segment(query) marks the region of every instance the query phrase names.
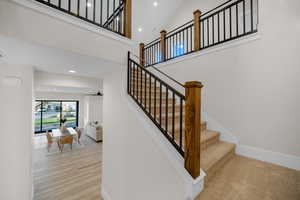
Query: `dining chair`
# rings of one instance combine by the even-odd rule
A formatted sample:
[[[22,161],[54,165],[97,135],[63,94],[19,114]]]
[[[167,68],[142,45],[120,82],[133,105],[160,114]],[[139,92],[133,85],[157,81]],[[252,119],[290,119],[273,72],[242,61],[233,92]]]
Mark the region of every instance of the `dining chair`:
[[[78,143],[78,144],[82,145],[81,144],[80,140],[82,135],[82,130],[81,129],[77,127],[75,130],[76,130],[77,134],[76,139]]]
[[[71,149],[72,151],[73,137],[70,135],[64,135],[66,136],[61,136],[59,139],[59,144],[60,150],[62,153],[65,144],[70,144]]]
[[[48,132],[50,131],[46,131],[47,143],[47,149],[49,153],[51,146],[52,148],[52,144],[56,141],[53,140],[55,140],[53,136]],[[59,147],[58,140],[57,142],[57,143]]]

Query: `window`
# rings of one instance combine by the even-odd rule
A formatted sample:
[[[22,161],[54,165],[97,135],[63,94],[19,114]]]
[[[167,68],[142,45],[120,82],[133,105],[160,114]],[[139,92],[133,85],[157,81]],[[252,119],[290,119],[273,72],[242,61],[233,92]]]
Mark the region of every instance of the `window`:
[[[48,131],[54,129],[59,128],[61,125],[61,119],[63,118],[67,119],[66,123],[66,127],[74,127],[78,126],[78,122],[79,102],[77,101],[66,101],[56,100],[52,101],[46,100],[37,100],[35,103],[35,133],[39,133]]]
[[[184,54],[184,45],[182,44],[177,44],[179,45],[175,45],[175,57],[180,56]]]

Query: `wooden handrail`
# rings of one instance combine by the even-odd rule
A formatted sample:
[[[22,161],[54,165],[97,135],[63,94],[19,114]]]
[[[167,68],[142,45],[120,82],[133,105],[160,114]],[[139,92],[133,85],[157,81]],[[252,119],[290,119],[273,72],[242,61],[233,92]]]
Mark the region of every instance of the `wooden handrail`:
[[[124,33],[125,37],[129,38],[130,40],[132,37],[132,0],[123,0],[125,1],[124,14],[125,18],[124,29]]]
[[[195,180],[200,174],[200,154],[201,146],[200,148],[201,142],[201,88],[204,86],[199,82],[193,81],[191,82],[185,82],[185,89],[186,93],[185,95],[186,99],[185,112],[185,146],[184,144],[185,150],[185,168]]]

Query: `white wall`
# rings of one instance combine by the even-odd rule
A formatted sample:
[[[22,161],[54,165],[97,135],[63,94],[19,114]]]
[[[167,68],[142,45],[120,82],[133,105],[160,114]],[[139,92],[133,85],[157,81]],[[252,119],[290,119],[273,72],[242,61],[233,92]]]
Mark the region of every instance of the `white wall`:
[[[114,200],[122,200],[126,199],[135,200],[164,200],[169,199],[176,200],[180,200],[184,199],[184,193],[185,189],[184,182],[176,170],[174,165],[169,161],[159,146],[150,136],[152,134],[162,134],[159,132],[157,133],[157,128],[149,128],[142,123],[143,120],[147,120],[147,118],[126,93],[126,66],[112,66],[113,73],[108,74],[104,80],[103,117],[104,134],[103,153],[103,171],[102,188],[104,194]],[[149,119],[147,125],[153,125]]]
[[[40,9],[43,13],[26,7],[9,0],[2,0],[0,3],[0,34],[5,36],[12,37],[48,46],[71,51],[84,55],[93,56],[101,59],[107,61],[115,62],[119,63],[123,61],[126,56],[127,50],[131,47],[132,42],[120,36],[112,34],[110,31],[102,30],[95,26],[85,23],[81,20],[76,18],[70,18],[70,16],[50,9],[44,6],[28,1],[19,0],[19,2],[29,4],[34,8]]]
[[[10,37],[7,37],[0,35],[0,52],[3,52],[4,56],[1,60],[5,61],[6,63],[23,64],[34,66],[36,70],[45,71],[51,73],[57,73],[70,75],[69,70],[74,70],[82,76],[96,77],[100,77],[104,74],[107,69],[107,65],[111,62],[104,61],[103,59],[96,58],[92,56],[87,56],[77,53],[70,51],[64,50],[60,48],[54,48],[36,44],[32,42],[27,41]]]
[[[7,200],[31,200],[32,182],[32,176],[31,172],[32,168],[32,110],[33,72],[31,67],[1,64],[0,67],[0,91],[1,95],[0,102],[0,108],[1,112],[0,119],[0,133],[1,137],[0,144],[0,157],[1,161],[0,168],[0,199]],[[19,83],[15,81],[19,79]]]
[[[35,99],[38,100],[74,100],[79,101],[79,127],[84,127],[84,120],[85,112],[86,112],[84,108],[84,99],[85,95],[83,94],[70,93],[54,92],[35,92]]]
[[[103,97],[101,96],[87,96],[84,98],[85,102],[85,123],[84,123],[85,125],[90,122],[93,122],[98,121],[101,125],[103,121]]]
[[[261,0],[259,9],[260,13],[259,20],[259,39],[248,43],[191,58],[182,62],[173,63],[160,68],[182,82],[194,80],[200,81],[204,83],[203,107],[208,116],[216,121],[238,140],[241,146],[248,146],[295,156],[300,156],[300,129],[299,125],[300,113],[299,103],[300,99],[300,62],[299,57],[300,45],[300,2],[295,0]],[[182,13],[178,13],[175,21],[169,24],[182,24],[195,8],[200,8],[200,4],[205,8],[212,8],[223,1],[198,1],[194,0],[189,4],[183,4]]]

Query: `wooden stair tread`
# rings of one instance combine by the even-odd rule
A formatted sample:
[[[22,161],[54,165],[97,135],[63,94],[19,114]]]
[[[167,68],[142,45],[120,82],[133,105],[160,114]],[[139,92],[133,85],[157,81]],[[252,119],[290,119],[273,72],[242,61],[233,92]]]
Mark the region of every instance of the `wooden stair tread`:
[[[212,139],[220,136],[220,132],[211,130],[202,130],[201,135],[201,143],[204,143]]]
[[[224,158],[224,157],[235,149],[235,144],[227,142],[221,141],[219,141],[219,142],[209,147],[201,152],[201,168],[206,172],[210,170],[215,165]]]

